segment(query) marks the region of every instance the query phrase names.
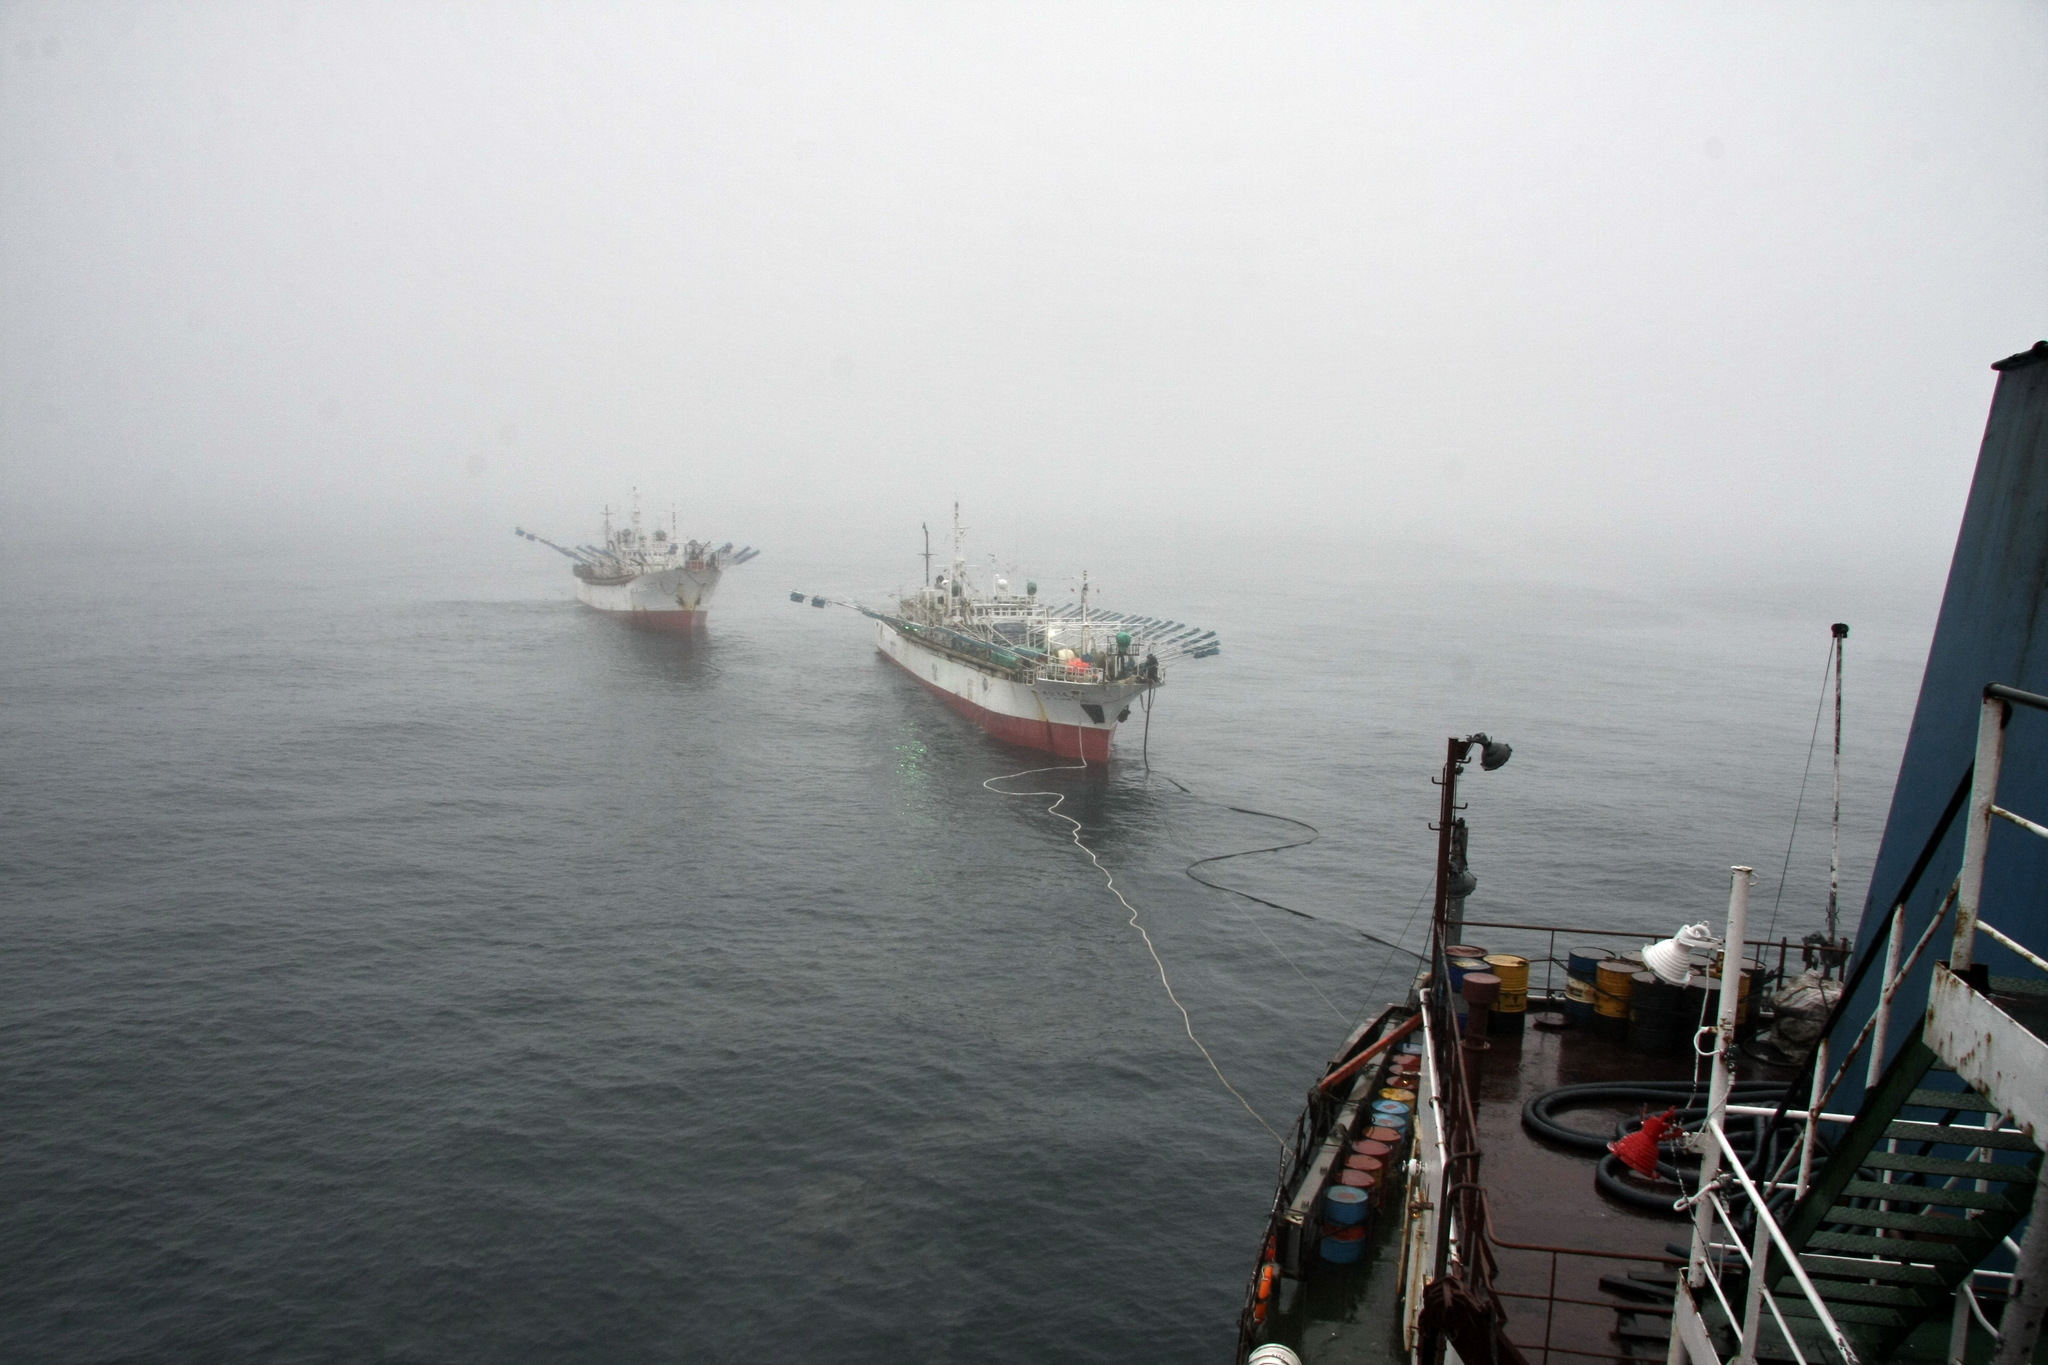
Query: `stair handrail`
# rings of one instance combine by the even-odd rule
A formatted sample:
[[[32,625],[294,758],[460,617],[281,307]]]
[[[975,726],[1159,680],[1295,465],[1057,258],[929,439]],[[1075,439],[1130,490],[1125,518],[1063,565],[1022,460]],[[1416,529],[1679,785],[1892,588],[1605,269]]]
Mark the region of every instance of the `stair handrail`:
[[[1869,943],[1846,976],[1842,990],[1819,1032],[1822,1039],[1833,1036],[1870,970],[1882,955],[1879,939],[1887,936],[1893,921],[1903,915],[1905,907],[1970,796],[1975,767],[1965,769],[1945,807],[1880,923],[1876,926]],[[1793,1096],[1810,1087],[1817,1068],[1825,1065],[1824,1049],[1817,1049],[1807,1057],[1795,1079],[1788,1085],[1785,1099],[1767,1123],[1760,1141],[1766,1145],[1782,1126],[1794,1103]],[[1810,1112],[1824,1106],[1809,1105]],[[1945,904],[1937,914],[1946,914]]]
[[[1848,1365],[1857,1365],[1858,1357],[1793,1250],[1718,1119],[1710,1118],[1705,1125],[1721,1150],[1728,1173],[1732,1175],[1750,1203],[1758,1226],[1775,1246],[1833,1344]],[[1766,1260],[1765,1267],[1751,1266],[1750,1301],[1773,1297],[1763,1270],[1767,1269],[1767,1258],[1756,1258]],[[1745,1345],[1753,1352],[1752,1308],[1745,1316],[1743,1327]],[[1791,1345],[1791,1333],[1786,1330],[1786,1341]],[[1774,1311],[1784,1331],[1783,1318]]]
[[[1980,926],[1981,894],[2003,754],[2005,731],[2015,704],[2048,711],[2048,697],[1994,682],[1983,689],[1967,816],[1962,864],[1958,879],[1956,932],[1950,960],[1950,971],[1967,979],[1974,961],[1975,937]],[[2001,933],[1997,940],[2011,944]],[[2025,953],[2031,960],[2040,961],[2032,953]]]

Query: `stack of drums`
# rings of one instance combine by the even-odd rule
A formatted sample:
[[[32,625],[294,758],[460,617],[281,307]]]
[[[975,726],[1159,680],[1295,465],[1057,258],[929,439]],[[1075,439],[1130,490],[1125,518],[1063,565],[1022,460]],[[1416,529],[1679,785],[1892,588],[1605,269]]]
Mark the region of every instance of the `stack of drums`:
[[[1319,1250],[1323,1262],[1339,1265],[1355,1264],[1363,1259],[1367,1226],[1364,1222],[1340,1226],[1326,1220]],[[1335,1194],[1350,1187],[1339,1186],[1329,1193]]]
[[[1567,994],[1564,1008],[1567,1020],[1575,1026],[1590,1027],[1595,1015],[1598,965],[1612,956],[1607,949],[1596,947],[1582,947],[1569,950],[1567,962]]]
[[[1597,970],[1593,1025],[1598,1035],[1618,1043],[1625,1041],[1628,1026],[1630,1002],[1634,975],[1640,968],[1623,957],[1610,957],[1599,962]]]
[[[1737,1037],[1745,1041],[1756,1032],[1760,1021],[1760,1009],[1764,969],[1759,966],[1744,966],[1742,980],[1742,1003],[1738,1011]]]
[[[1485,973],[1489,970],[1484,958],[1484,950],[1466,945],[1457,945],[1446,949],[1454,1011],[1461,1014],[1467,1012],[1468,1006],[1464,996],[1464,983],[1467,976],[1477,973]]]
[[[1387,1173],[1387,1157],[1357,1150],[1369,1140],[1361,1139],[1345,1156],[1336,1177],[1335,1186],[1354,1189],[1360,1192],[1370,1204],[1377,1204],[1380,1200]],[[1374,1142],[1374,1146],[1393,1150],[1389,1144]]]
[[[1675,1055],[1689,1036],[1686,1014],[1687,993],[1684,987],[1670,985],[1649,970],[1633,974],[1626,1042],[1627,1050],[1654,1055]]]
[[[1695,977],[1686,990],[1686,1031],[1689,1038],[1697,1028],[1715,1026],[1719,1016],[1721,981],[1718,966],[1706,977]],[[1738,1039],[1747,1039],[1757,1028],[1763,970],[1759,967],[1745,967],[1738,989],[1736,1029]]]
[[[1523,1033],[1527,1014],[1527,998],[1529,974],[1529,960],[1518,955],[1498,954],[1487,956],[1484,960],[1488,970],[1501,980],[1500,992],[1492,1008],[1489,1030],[1491,1036],[1518,1036]]]
[[[1372,1201],[1366,1191],[1350,1185],[1337,1185],[1327,1190],[1324,1200],[1324,1235],[1319,1250],[1324,1261],[1336,1264],[1354,1264],[1363,1258],[1365,1235],[1370,1223]]]

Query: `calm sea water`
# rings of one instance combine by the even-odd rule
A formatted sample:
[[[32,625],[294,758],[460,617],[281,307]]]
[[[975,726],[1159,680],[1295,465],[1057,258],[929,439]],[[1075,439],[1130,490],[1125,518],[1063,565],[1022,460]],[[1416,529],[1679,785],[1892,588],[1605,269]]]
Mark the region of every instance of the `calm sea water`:
[[[940,708],[876,656],[864,621],[789,605],[787,588],[877,590],[892,580],[776,551],[729,577],[703,640],[643,637],[573,605],[566,576],[506,536],[451,579],[445,560],[319,560],[252,575],[239,557],[138,561],[4,595],[0,655],[0,1077],[7,1199],[0,1206],[0,1358],[24,1360],[1225,1361],[1278,1150],[1193,1050],[1127,917],[1039,800],[991,795],[984,780],[1035,765]],[[1351,1021],[1396,992],[1406,966],[1361,932],[1416,941],[1443,736],[1483,728],[1516,744],[1509,767],[1470,780],[1477,917],[1659,927],[1721,914],[1729,863],[1754,863],[1768,920],[1839,596],[1454,584],[1318,570],[1217,582],[1191,558],[1180,570],[1128,568],[1114,603],[1219,627],[1227,652],[1175,673],[1153,716],[1148,776],[1131,726],[1112,770],[1019,781],[1060,790],[1141,913],[1198,1031],[1236,1087],[1278,1129]],[[1930,629],[1934,586],[1911,604],[1875,600],[1853,620],[1845,849],[1853,923]],[[1292,836],[1227,804],[1284,812],[1321,828],[1311,847],[1219,865],[1213,872],[1316,918],[1262,910],[1185,879],[1189,860]],[[1823,746],[1779,926],[1798,934],[1818,925],[1827,859]]]

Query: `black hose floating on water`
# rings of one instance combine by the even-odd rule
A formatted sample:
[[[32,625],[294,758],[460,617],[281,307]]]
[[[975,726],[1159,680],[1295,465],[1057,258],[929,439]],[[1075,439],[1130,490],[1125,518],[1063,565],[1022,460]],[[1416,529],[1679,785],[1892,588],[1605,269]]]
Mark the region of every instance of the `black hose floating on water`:
[[[1257,854],[1277,852],[1306,846],[1320,838],[1320,830],[1309,822],[1280,814],[1218,802],[1201,795],[1169,774],[1162,772],[1158,775],[1195,800],[1235,813],[1283,822],[1308,831],[1307,837],[1276,845],[1251,848],[1197,859],[1184,867],[1184,874],[1201,885],[1271,908],[1314,921],[1322,921],[1322,917],[1205,877],[1195,870],[1209,864]],[[1349,925],[1356,933],[1372,942],[1422,960],[1424,955],[1355,925]]]

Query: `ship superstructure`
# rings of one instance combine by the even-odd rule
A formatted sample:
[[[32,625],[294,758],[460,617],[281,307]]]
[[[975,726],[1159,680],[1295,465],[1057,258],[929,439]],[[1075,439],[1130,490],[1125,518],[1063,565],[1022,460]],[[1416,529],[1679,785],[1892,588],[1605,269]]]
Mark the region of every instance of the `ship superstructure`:
[[[1020,594],[999,574],[984,589],[977,587],[968,563],[956,504],[953,559],[946,571],[900,600],[894,612],[877,611],[853,602],[841,602],[875,621],[878,651],[953,708],[1004,742],[1093,763],[1108,759],[1115,730],[1165,682],[1167,665],[1176,659],[1213,657],[1222,649],[1215,632],[1159,618],[1105,610],[1095,604],[1084,572],[1074,602],[1048,607],[1035,582],[1027,581]]]
[[[1857,939],[1750,937],[1750,867],[1732,867],[1722,924],[1588,928],[1582,907],[1573,926],[1467,916],[1474,878],[1459,780],[1474,757],[1485,772],[1506,763],[1507,750],[1484,735],[1450,737],[1439,786],[1437,889],[1430,938],[1410,995],[1358,1028],[1328,1064],[1297,1124],[1241,1309],[1238,1359],[1248,1365],[1576,1365],[1587,1360],[1676,1365],[2042,1365],[2048,1358],[2048,1227],[2037,1194],[2048,1159],[2048,652],[2048,397],[2048,341],[1996,364],[2000,376]],[[1837,678],[1847,626],[1833,626]]]
[[[679,538],[672,514],[670,527],[646,530],[636,501],[626,525],[615,527],[609,507],[604,511],[601,543],[564,546],[518,527],[514,534],[553,549],[572,560],[578,600],[594,609],[616,615],[639,628],[688,634],[703,629],[713,593],[723,571],[758,556],[759,550]]]

